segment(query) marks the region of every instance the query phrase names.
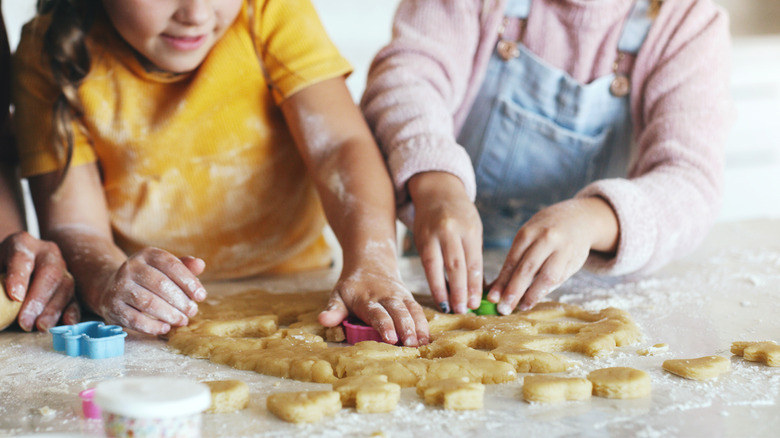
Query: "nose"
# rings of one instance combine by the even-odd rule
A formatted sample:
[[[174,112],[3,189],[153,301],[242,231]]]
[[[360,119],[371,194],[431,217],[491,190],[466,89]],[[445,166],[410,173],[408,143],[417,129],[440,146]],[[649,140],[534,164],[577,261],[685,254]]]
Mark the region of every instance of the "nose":
[[[179,3],[179,7],[173,17],[182,24],[191,25],[200,25],[205,23],[210,19],[211,13],[211,0],[181,0]]]

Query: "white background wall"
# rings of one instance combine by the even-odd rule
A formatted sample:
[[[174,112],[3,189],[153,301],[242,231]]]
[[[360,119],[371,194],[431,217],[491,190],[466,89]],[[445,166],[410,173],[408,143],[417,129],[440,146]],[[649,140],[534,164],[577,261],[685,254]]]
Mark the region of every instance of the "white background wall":
[[[726,221],[758,217],[780,217],[780,110],[780,0],[716,0],[732,11],[734,37],[732,92],[736,107],[734,124],[726,149],[727,164],[725,197],[719,220]],[[390,37],[390,25],[398,0],[312,0],[332,38],[356,69],[347,83],[356,101],[362,92],[368,67],[373,55]],[[15,46],[21,26],[34,12],[35,0],[6,0],[2,5],[11,44]]]

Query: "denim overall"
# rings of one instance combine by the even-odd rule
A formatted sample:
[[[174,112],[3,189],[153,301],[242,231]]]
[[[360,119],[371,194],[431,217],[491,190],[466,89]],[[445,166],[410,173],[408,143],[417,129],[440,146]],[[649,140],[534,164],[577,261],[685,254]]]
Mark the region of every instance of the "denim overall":
[[[507,49],[505,40],[501,40],[492,54],[483,84],[457,141],[467,149],[475,169],[477,185],[476,203],[483,223],[485,248],[509,247],[521,225],[546,206],[571,198],[591,181],[612,177],[625,177],[631,152],[632,132],[628,76],[618,71],[617,61],[613,73],[586,84],[579,83],[565,72],[549,65],[518,42]],[[649,1],[638,0],[626,23],[616,51],[620,54],[635,55],[644,41],[652,22],[648,15]],[[531,0],[508,0],[504,19],[524,23],[531,8]]]

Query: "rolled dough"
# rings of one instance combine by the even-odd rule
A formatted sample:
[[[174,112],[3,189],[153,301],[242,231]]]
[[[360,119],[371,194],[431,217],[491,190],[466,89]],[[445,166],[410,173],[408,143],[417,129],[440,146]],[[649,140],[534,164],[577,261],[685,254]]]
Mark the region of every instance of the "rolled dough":
[[[11,299],[7,294],[5,290],[5,275],[0,273],[0,330],[3,330],[13,323],[16,319],[20,310],[22,303]]]

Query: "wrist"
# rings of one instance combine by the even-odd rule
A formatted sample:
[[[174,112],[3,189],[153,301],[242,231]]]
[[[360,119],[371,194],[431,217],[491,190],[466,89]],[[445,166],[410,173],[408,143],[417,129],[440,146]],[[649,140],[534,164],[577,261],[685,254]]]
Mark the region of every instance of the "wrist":
[[[591,225],[593,230],[595,230],[591,244],[591,249],[595,251],[606,253],[616,253],[620,234],[619,222],[617,216],[612,207],[606,200],[600,197],[590,197],[583,200],[588,206],[592,218]]]
[[[353,271],[361,269],[369,269],[374,270],[379,269],[394,272],[398,270],[397,259],[398,250],[394,237],[387,237],[386,239],[380,240],[369,239],[361,244],[351,246],[351,248],[343,248],[343,271]]]
[[[411,198],[414,203],[421,202],[427,202],[428,199],[437,199],[462,197],[468,199],[465,187],[460,179],[456,176],[450,173],[441,171],[431,171],[427,172],[419,173],[411,177],[407,183],[407,187]]]

